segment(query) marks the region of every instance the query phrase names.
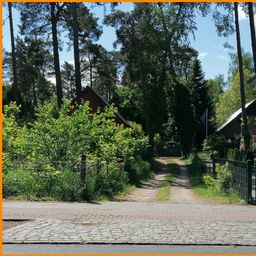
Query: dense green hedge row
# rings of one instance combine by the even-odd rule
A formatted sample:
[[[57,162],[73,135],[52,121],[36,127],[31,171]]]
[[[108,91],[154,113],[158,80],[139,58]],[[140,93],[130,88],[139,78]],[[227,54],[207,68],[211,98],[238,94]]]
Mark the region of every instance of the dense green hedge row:
[[[99,196],[111,196],[120,191],[130,182],[135,181],[151,171],[148,163],[142,160],[140,156],[146,155],[149,142],[138,125],[132,125],[134,128],[125,128],[115,123],[114,119],[116,108],[110,107],[101,112],[91,114],[88,104],[84,104],[70,116],[68,103],[59,111],[53,103],[47,103],[39,108],[34,122],[25,124],[18,120],[19,108],[13,103],[4,107],[3,122],[3,197],[20,196],[28,199],[43,198],[53,198],[65,200],[88,199],[93,199]],[[85,187],[82,189],[79,173],[79,162],[82,154],[86,155],[88,163],[100,163],[100,170],[91,171],[87,174]],[[125,168],[121,168],[120,162],[125,163]]]

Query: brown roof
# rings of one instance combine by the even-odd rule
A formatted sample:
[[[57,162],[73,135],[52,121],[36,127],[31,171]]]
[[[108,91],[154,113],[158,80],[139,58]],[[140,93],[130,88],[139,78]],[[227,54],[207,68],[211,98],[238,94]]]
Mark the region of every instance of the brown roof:
[[[98,109],[99,109],[103,111],[105,107],[107,107],[111,105],[105,101],[98,93],[94,91],[91,87],[87,86],[81,93],[81,98],[83,102],[87,101],[89,102],[89,106],[94,114]],[[126,127],[130,127],[130,126],[124,117],[123,117],[117,112],[115,115],[116,119],[115,117],[117,123],[122,124]],[[78,102],[77,98],[76,98],[72,100],[71,105],[74,106],[70,113],[71,114],[76,110],[77,106],[77,102]]]

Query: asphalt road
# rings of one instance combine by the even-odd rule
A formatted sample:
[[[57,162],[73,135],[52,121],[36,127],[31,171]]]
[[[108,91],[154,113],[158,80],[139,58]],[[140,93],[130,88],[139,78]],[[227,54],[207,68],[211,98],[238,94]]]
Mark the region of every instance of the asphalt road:
[[[38,244],[16,245],[12,244],[8,245],[6,243],[3,247],[3,254],[104,254],[102,253],[109,254],[234,254],[256,254],[256,246],[236,246],[238,247],[230,246],[176,246],[154,245],[101,245],[97,244],[77,245],[60,245]]]

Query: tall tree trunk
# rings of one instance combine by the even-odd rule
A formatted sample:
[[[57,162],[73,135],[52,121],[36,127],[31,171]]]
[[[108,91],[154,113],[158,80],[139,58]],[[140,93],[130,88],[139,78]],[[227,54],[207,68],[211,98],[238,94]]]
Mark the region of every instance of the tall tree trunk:
[[[251,41],[253,56],[254,66],[255,76],[256,74],[256,42],[255,27],[254,18],[253,3],[251,2],[246,3],[248,4],[248,10],[250,25],[251,37]]]
[[[75,71],[75,79],[76,91],[78,102],[79,105],[81,102],[81,93],[82,89],[81,82],[80,60],[79,51],[78,29],[77,14],[77,3],[72,3],[73,24],[73,37],[74,43],[73,41],[74,47],[74,53]]]
[[[14,101],[16,101],[17,105],[19,104],[18,97],[17,74],[17,70],[16,53],[15,47],[14,34],[13,26],[12,9],[12,3],[10,2],[8,2],[9,17],[10,29],[11,44],[12,52],[12,59],[13,77],[13,91]]]
[[[241,127],[242,137],[244,145],[244,149],[246,152],[249,148],[248,133],[248,125],[246,112],[245,103],[245,95],[244,84],[244,80],[243,63],[241,46],[240,33],[239,23],[238,14],[238,3],[236,2],[234,3],[235,19],[236,36],[237,46],[238,65],[239,69],[240,87],[240,98],[242,114],[242,120],[243,122]]]
[[[55,9],[56,3],[52,2],[50,3],[51,9],[51,17],[52,35],[53,52],[54,56],[54,65],[56,82],[57,96],[58,107],[60,108],[62,106],[63,100],[62,102],[63,97],[62,84],[61,79],[61,75],[60,68],[58,43],[57,28],[57,19],[55,13]]]

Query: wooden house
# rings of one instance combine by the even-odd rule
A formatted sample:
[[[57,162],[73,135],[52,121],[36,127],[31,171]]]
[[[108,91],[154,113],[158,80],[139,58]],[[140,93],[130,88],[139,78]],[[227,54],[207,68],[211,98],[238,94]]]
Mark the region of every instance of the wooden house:
[[[230,116],[226,122],[217,129],[217,133],[224,135],[226,139],[230,142],[235,143],[233,144],[239,143],[241,131],[241,108],[238,110]],[[252,135],[256,135],[256,99],[246,104],[246,106],[245,106],[248,119],[248,125],[250,132]]]
[[[81,101],[85,102],[85,101],[89,102],[89,106],[91,109],[94,114],[98,109],[99,109],[103,111],[105,107],[110,106],[98,93],[94,91],[91,87],[87,86],[81,93]],[[130,127],[130,126],[124,117],[123,117],[118,113],[116,113],[115,118],[116,123],[119,124],[123,124],[125,128],[126,127]],[[77,98],[76,98],[71,102],[72,109],[70,112],[70,116],[76,110],[77,106]]]

